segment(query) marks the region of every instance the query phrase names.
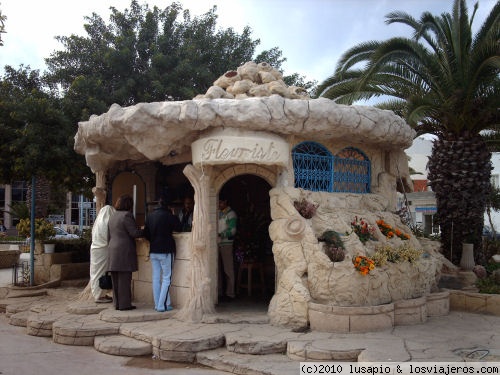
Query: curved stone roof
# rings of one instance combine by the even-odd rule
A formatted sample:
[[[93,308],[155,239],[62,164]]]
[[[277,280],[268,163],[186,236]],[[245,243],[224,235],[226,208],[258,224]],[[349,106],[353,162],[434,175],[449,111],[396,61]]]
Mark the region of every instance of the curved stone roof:
[[[305,100],[284,98],[278,95],[267,97],[255,97],[242,100],[232,99],[201,99],[173,102],[163,102],[143,103],[123,108],[116,104],[112,105],[107,113],[98,116],[92,115],[88,121],[79,123],[74,146],[76,152],[86,156],[88,166],[94,171],[105,170],[113,163],[120,160],[159,160],[173,151],[180,153],[188,150],[192,142],[196,140],[202,131],[219,127],[230,127],[270,132],[283,135],[297,135],[313,140],[324,141],[325,139],[354,140],[356,144],[380,146],[386,149],[405,149],[411,146],[415,133],[404,120],[390,111],[380,110],[372,107],[339,105],[328,99],[321,98]]]
[[[112,105],[107,113],[98,116],[92,115],[88,121],[79,123],[74,147],[77,152],[86,156],[87,164],[93,171],[105,170],[116,161],[125,160],[143,161],[150,160],[160,160],[172,152],[180,154],[189,150],[191,143],[200,137],[200,133],[211,128],[226,127],[270,132],[281,135],[299,135],[311,140],[323,141],[327,139],[350,140],[357,144],[375,145],[387,149],[405,149],[411,146],[415,133],[403,120],[392,112],[365,106],[352,106],[340,105],[326,98],[310,99],[303,89],[285,85],[279,72],[266,63],[247,62],[235,71],[229,71],[217,79],[204,95],[198,95],[194,100],[143,103],[123,108],[116,104]]]

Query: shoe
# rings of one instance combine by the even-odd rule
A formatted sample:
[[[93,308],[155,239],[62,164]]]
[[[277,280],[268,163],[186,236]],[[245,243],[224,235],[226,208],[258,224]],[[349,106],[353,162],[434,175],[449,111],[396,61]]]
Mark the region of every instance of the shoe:
[[[173,309],[173,307],[171,306],[167,306],[166,311],[172,311]]]
[[[167,310],[163,309],[156,309],[155,307],[155,311],[159,312],[162,313],[160,312],[164,312]]]
[[[123,311],[132,310],[136,309],[136,306],[133,306],[132,304],[132,306],[125,308],[118,309],[118,310]]]

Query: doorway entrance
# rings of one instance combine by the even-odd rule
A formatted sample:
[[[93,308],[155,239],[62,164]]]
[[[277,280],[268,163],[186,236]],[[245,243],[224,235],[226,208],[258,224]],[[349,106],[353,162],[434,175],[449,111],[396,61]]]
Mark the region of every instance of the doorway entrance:
[[[233,244],[233,253],[236,297],[232,300],[219,299],[218,307],[229,307],[233,309],[239,307],[246,308],[250,305],[254,308],[259,306],[266,309],[275,290],[275,266],[272,251],[272,243],[270,239],[268,229],[271,222],[269,195],[271,187],[268,182],[259,176],[248,174],[244,174],[232,178],[222,186],[219,195],[227,198],[229,206],[234,210],[237,216],[237,229]],[[218,282],[221,290],[225,290],[225,280],[221,260],[219,255],[219,273]]]

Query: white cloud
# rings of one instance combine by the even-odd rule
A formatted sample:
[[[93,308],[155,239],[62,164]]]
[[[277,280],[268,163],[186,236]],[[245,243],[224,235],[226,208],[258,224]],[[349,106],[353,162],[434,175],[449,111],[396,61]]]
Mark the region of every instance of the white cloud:
[[[451,11],[452,0],[374,0],[214,0],[208,1],[182,0],[183,7],[190,10],[193,15],[204,14],[216,4],[220,27],[233,27],[238,33],[247,25],[253,29],[253,37],[262,40],[257,52],[277,46],[288,60],[285,66],[287,74],[296,72],[321,82],[333,72],[341,54],[351,47],[361,42],[376,39],[381,40],[407,31],[406,27],[398,25],[385,25],[384,16],[395,9],[405,11],[418,18],[425,9],[434,14]],[[31,1],[26,6],[26,1],[12,0],[1,0],[0,9],[8,17],[6,24],[7,34],[3,34],[4,46],[0,48],[0,67],[8,64],[16,67],[22,63],[36,69],[45,69],[43,59],[62,46],[53,39],[57,35],[84,34],[83,28],[84,18],[95,12],[108,22],[110,5],[122,10],[130,6],[130,0],[91,0],[79,1],[57,0]],[[474,24],[480,25],[497,0],[480,0],[480,7]],[[148,5],[163,8],[172,2],[162,0],[147,0]],[[467,0],[471,12],[475,0]]]

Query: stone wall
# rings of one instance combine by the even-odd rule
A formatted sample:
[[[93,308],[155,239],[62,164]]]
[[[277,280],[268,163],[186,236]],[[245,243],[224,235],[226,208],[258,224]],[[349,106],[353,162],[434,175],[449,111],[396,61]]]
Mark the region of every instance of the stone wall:
[[[362,275],[355,269],[351,260],[354,256],[361,255],[370,256],[374,254],[377,246],[386,244],[396,248],[404,243],[400,238],[387,239],[376,226],[376,220],[382,219],[394,228],[411,235],[410,229],[403,224],[397,215],[384,210],[387,206],[386,198],[375,194],[348,194],[317,192],[309,192],[293,188],[275,188],[270,191],[271,212],[272,220],[270,232],[277,271],[277,289],[269,307],[269,317],[274,324],[300,327],[308,324],[308,302],[339,306],[376,306],[402,300],[417,298],[436,290],[443,257],[431,246],[423,247],[415,237],[411,236],[409,242],[414,249],[424,249],[424,255],[416,262],[388,263],[384,266],[375,268],[367,275]],[[323,250],[323,244],[317,240],[327,229],[341,233],[346,252],[345,260],[333,263]],[[356,216],[366,220],[375,227],[374,239],[363,244],[352,230],[351,223]],[[305,199],[318,205],[316,213],[311,219],[306,219],[299,215],[294,206],[294,201]]]

